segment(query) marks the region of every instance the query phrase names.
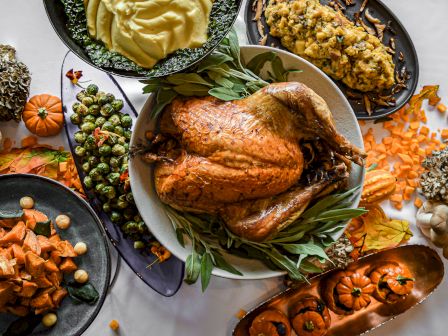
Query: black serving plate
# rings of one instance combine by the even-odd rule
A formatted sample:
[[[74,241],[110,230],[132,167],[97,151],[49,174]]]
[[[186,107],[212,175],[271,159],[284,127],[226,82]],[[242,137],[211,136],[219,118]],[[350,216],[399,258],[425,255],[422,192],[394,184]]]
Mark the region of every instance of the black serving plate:
[[[85,62],[98,69],[112,74],[130,78],[145,79],[164,76],[182,71],[196,64],[209,54],[219,45],[221,41],[228,33],[232,27],[238,15],[243,0],[221,0],[222,2],[232,5],[232,11],[221,13],[225,10],[219,8],[221,5],[216,0],[213,6],[212,13],[219,13],[214,15],[221,18],[225,15],[225,28],[215,24],[210,26],[209,40],[204,47],[189,49],[185,49],[174,53],[162,60],[158,62],[152,70],[141,69],[140,71],[128,71],[121,69],[119,65],[105,68],[94,63],[89,56],[87,51],[73,39],[67,27],[67,19],[62,0],[43,0],[44,5],[49,19],[56,33],[68,48]]]
[[[150,268],[146,267],[155,261],[155,256],[150,253],[143,253],[134,249],[132,240],[123,236],[121,230],[114,224],[110,220],[108,216],[103,210],[100,202],[93,192],[91,192],[82,184],[91,205],[101,220],[110,240],[121,256],[140,279],[157,292],[164,296],[173,296],[178,290],[182,283],[184,272],[184,264],[180,260],[173,256],[162,264],[156,263]],[[74,133],[78,131],[78,127],[70,122],[70,116],[72,113],[71,105],[76,101],[76,94],[82,89],[77,86],[73,85],[65,75],[69,69],[82,70],[84,74],[80,81],[88,81],[97,84],[102,91],[113,93],[118,99],[122,99],[124,103],[123,112],[128,113],[135,121],[137,117],[137,113],[121,88],[112,76],[87,65],[84,63],[72,53],[68,52],[62,65],[61,74],[61,96],[65,118],[65,128],[70,147],[72,153],[77,144],[74,140]],[[81,168],[81,161],[73,154],[78,172],[82,182],[85,176]]]
[[[396,34],[392,34],[389,30],[385,30],[384,35],[383,43],[388,44],[391,37],[395,37],[396,53],[393,57],[394,62],[396,65],[396,70],[400,70],[404,65],[410,75],[410,79],[407,82],[407,88],[394,95],[396,101],[396,105],[392,107],[377,107],[370,116],[367,112],[362,99],[354,99],[346,94],[347,87],[342,82],[334,80],[335,83],[347,97],[358,119],[370,120],[382,118],[399,110],[407,103],[414,93],[417,87],[419,74],[419,66],[417,54],[413,43],[408,33],[402,24],[392,11],[379,0],[369,0],[366,7],[374,17],[378,17],[386,25],[389,21]],[[249,43],[254,44],[259,44],[260,36],[258,32],[256,21],[253,21],[254,13],[252,9],[252,4],[254,0],[248,0],[246,5],[245,14],[245,18]],[[355,0],[355,5],[351,6],[346,6],[345,14],[349,19],[353,20],[354,14],[358,12],[364,0]],[[268,34],[266,45],[275,47],[286,50],[281,44],[280,40]],[[269,33],[269,27],[266,23],[264,15],[262,15],[262,23],[265,31]],[[404,62],[400,62],[398,58],[401,51],[404,56]],[[321,4],[328,4],[331,0],[321,0]],[[363,17],[364,21],[369,25],[368,21]]]
[[[110,261],[108,244],[105,232],[99,219],[91,207],[71,190],[59,183],[51,179],[35,175],[23,174],[0,175],[0,187],[4,192],[0,193],[0,204],[2,209],[20,209],[19,201],[22,196],[31,196],[34,200],[36,209],[41,211],[53,220],[60,214],[67,214],[71,219],[72,224],[68,230],[57,230],[62,239],[68,240],[74,244],[81,241],[86,243],[89,251],[84,255],[77,257],[75,261],[79,268],[84,269],[89,273],[89,280],[94,286],[100,295],[99,299],[94,305],[82,304],[76,304],[70,297],[66,297],[57,311],[58,321],[56,325],[50,329],[46,329],[40,324],[41,316],[35,318],[31,315],[23,319],[18,319],[23,326],[25,319],[37,327],[27,336],[79,336],[88,328],[98,314],[105,300],[110,280]],[[5,331],[13,321],[18,320],[16,316],[2,313],[0,317],[0,334],[5,336]],[[71,281],[72,277],[66,277],[65,281]],[[8,335],[25,335],[12,333]],[[34,324],[29,320],[35,320]]]

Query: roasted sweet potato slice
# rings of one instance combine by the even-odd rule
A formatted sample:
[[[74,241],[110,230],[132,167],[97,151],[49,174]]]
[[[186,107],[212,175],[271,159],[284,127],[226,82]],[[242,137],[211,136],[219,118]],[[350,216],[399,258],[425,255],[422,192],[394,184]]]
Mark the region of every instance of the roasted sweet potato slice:
[[[14,298],[13,288],[13,284],[9,282],[5,281],[1,281],[3,282],[0,282],[0,307],[4,306],[5,305],[9,302],[13,300]]]
[[[46,308],[48,309],[53,307],[53,303],[51,297],[49,293],[42,293],[31,300],[30,303],[31,307],[36,308]]]
[[[59,288],[61,283],[63,279],[63,277],[62,273],[58,270],[57,272],[53,272],[48,274],[47,277],[47,279],[51,282],[54,287]]]
[[[41,275],[41,276],[33,278],[34,282],[35,281],[39,288],[46,288],[53,287],[53,285],[45,275]]]
[[[12,218],[8,219],[1,219],[0,222],[0,226],[5,228],[9,228],[10,229],[14,227],[16,223],[16,219]]]
[[[59,307],[63,299],[67,296],[68,292],[65,288],[59,288],[54,291],[51,296],[52,298],[53,303],[55,307]]]
[[[13,244],[12,246],[13,256],[16,260],[17,264],[20,265],[25,264],[25,253],[22,248],[22,247],[16,244]]]
[[[29,229],[27,229],[27,231],[24,242],[22,247],[24,251],[24,252],[31,251],[38,256],[40,256],[41,252],[41,248],[37,239],[37,237],[33,231]]]
[[[48,218],[45,214],[35,209],[24,209],[24,214],[22,217],[25,222],[26,222],[26,226],[30,229],[34,229],[36,223],[39,222],[45,222],[49,219]]]
[[[0,239],[0,246],[6,246],[10,244],[15,244],[13,243],[21,244],[23,239],[24,239],[26,231],[26,227],[24,222],[23,221],[19,221],[14,227],[1,238]]]
[[[49,237],[49,241],[54,244],[55,244],[61,241],[61,239],[59,235],[51,235],[53,236]]]
[[[15,260],[12,260],[5,257],[4,255],[0,254],[0,277],[11,277],[15,275],[15,271],[14,266],[16,262]]]
[[[69,241],[65,240],[66,241],[61,241],[57,243],[57,251],[59,251],[61,257],[68,257],[73,258],[71,257],[76,257],[77,255],[74,250],[74,248]]]
[[[41,248],[41,251],[42,253],[56,250],[57,249],[56,245],[49,240],[50,239],[46,237],[41,235],[37,235],[37,239],[39,244]]]
[[[4,236],[7,232],[3,227],[0,227],[0,238]]]
[[[29,251],[25,253],[25,265],[26,271],[34,277],[39,277],[44,273],[45,269],[44,270],[45,260],[40,257],[32,252]]]
[[[22,284],[22,289],[18,295],[22,297],[31,298],[36,292],[38,288],[38,285],[34,282],[24,280]]]
[[[7,306],[6,308],[6,312],[13,314],[17,316],[23,317],[28,315],[30,310],[28,309],[30,308],[22,305],[18,305],[20,306]]]
[[[48,272],[58,272],[59,270],[56,264],[50,259],[49,259],[45,261],[45,270]]]
[[[65,273],[71,273],[77,270],[77,266],[72,259],[68,257],[63,260],[59,267],[60,270]]]

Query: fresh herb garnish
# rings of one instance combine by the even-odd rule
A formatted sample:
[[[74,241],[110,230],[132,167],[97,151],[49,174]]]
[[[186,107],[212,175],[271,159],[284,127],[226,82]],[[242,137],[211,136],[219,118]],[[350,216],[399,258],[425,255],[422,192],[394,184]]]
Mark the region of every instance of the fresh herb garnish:
[[[41,235],[46,237],[50,237],[51,235],[51,220],[48,220],[44,222],[37,222],[33,230],[36,235]]]
[[[174,227],[180,244],[184,245],[184,235],[190,240],[192,247],[192,252],[188,257],[186,263],[186,282],[190,284],[201,278],[202,290],[207,288],[214,267],[219,268],[238,275],[243,275],[225,260],[222,253],[228,253],[247,258],[262,260],[269,267],[279,270],[287,271],[290,277],[295,280],[306,280],[304,273],[318,273],[322,270],[305,258],[313,255],[322,261],[329,259],[324,250],[336,241],[332,238],[344,229],[347,221],[367,212],[362,208],[349,208],[352,199],[360,187],[345,192],[327,196],[305,211],[296,221],[267,241],[259,243],[246,240],[231,233],[219,218],[207,215],[197,215],[178,211],[166,205],[166,212]]]
[[[70,282],[66,287],[68,291],[69,295],[74,301],[76,303],[86,303],[92,305],[97,302],[99,298],[99,294],[92,284],[89,283],[85,284],[79,284],[75,282]]]
[[[190,69],[188,73],[181,73],[143,81],[146,85],[143,89],[143,93],[155,93],[155,99],[151,114],[151,118],[156,118],[163,109],[167,105],[177,96],[212,96],[225,101],[241,99],[254,93],[271,82],[282,82],[287,81],[288,74],[299,70],[285,70],[282,61],[275,52],[270,51],[265,53],[259,54],[253,58],[244,66],[244,62],[241,58],[238,38],[233,28],[228,36],[223,40],[218,48],[209,56]],[[266,63],[271,65],[272,72],[267,72],[266,81],[259,76]]]

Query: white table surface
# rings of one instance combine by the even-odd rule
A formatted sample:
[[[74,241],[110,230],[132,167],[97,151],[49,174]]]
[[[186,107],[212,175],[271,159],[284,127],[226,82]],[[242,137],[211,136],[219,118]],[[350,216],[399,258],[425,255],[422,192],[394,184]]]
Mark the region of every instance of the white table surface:
[[[88,336],[114,335],[108,326],[109,320],[116,319],[120,322],[120,335],[135,336],[166,335],[199,336],[230,335],[236,320],[233,316],[241,309],[248,309],[277,292],[282,285],[281,279],[258,281],[241,281],[213,278],[205,294],[200,291],[200,285],[189,286],[184,284],[175,297],[165,298],[154,292],[135,276],[125,263],[122,263],[120,274],[116,284],[95,321],[84,334]],[[55,34],[48,21],[41,0],[0,0],[0,44],[10,44],[16,47],[19,59],[28,65],[32,73],[31,95],[41,93],[60,94],[60,66],[67,49]],[[419,87],[430,84],[441,84],[440,95],[448,99],[448,26],[446,22],[448,10],[448,0],[383,0],[394,11],[408,30],[416,46],[420,63],[420,76]],[[401,336],[414,335],[447,336],[448,320],[446,316],[448,309],[448,284],[445,280],[434,295],[422,304],[371,333],[372,336],[387,335]],[[137,81],[118,79],[137,109],[143,105],[145,98],[141,93],[141,85]],[[414,209],[409,207],[400,212],[389,209],[386,205],[388,215],[410,220],[415,234],[411,242],[424,242],[415,227]],[[1,123],[0,128],[4,135],[17,140],[21,139],[27,132],[23,124]],[[436,113],[429,113],[429,125],[435,128],[446,127],[447,123],[445,118]],[[237,24],[237,28],[242,44],[246,42],[242,9]],[[67,145],[65,135],[61,135],[45,140],[46,144]],[[364,129],[374,125],[370,122]]]

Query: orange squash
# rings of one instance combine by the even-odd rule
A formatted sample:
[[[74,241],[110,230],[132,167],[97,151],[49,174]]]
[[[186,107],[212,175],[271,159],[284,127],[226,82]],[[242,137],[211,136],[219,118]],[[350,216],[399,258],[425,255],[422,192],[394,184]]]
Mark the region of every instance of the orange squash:
[[[298,301],[293,307],[290,312],[292,326],[297,335],[318,336],[325,336],[331,324],[331,317],[328,309],[321,300],[313,296],[309,296]]]
[[[396,186],[396,179],[389,171],[383,170],[373,170],[366,173],[365,178],[364,185],[361,197],[361,203],[365,205],[369,205],[377,203],[382,201],[386,199],[395,192]]]
[[[368,277],[359,273],[346,271],[338,271],[325,280],[322,289],[322,295],[327,305],[331,310],[340,315],[344,315],[351,314],[355,311],[361,310],[369,305],[371,301],[371,294],[374,292],[375,288]]]
[[[249,330],[250,336],[291,336],[291,327],[288,319],[284,313],[276,309],[268,309],[257,316],[253,321]]]
[[[58,134],[62,129],[64,120],[61,100],[57,97],[46,94],[33,96],[26,104],[22,116],[23,120],[28,130],[32,133],[42,137],[52,136]]]
[[[405,299],[412,291],[415,281],[407,267],[392,261],[387,261],[380,265],[378,265],[368,273],[373,285],[375,286],[374,297],[379,301],[384,303],[393,304]]]

